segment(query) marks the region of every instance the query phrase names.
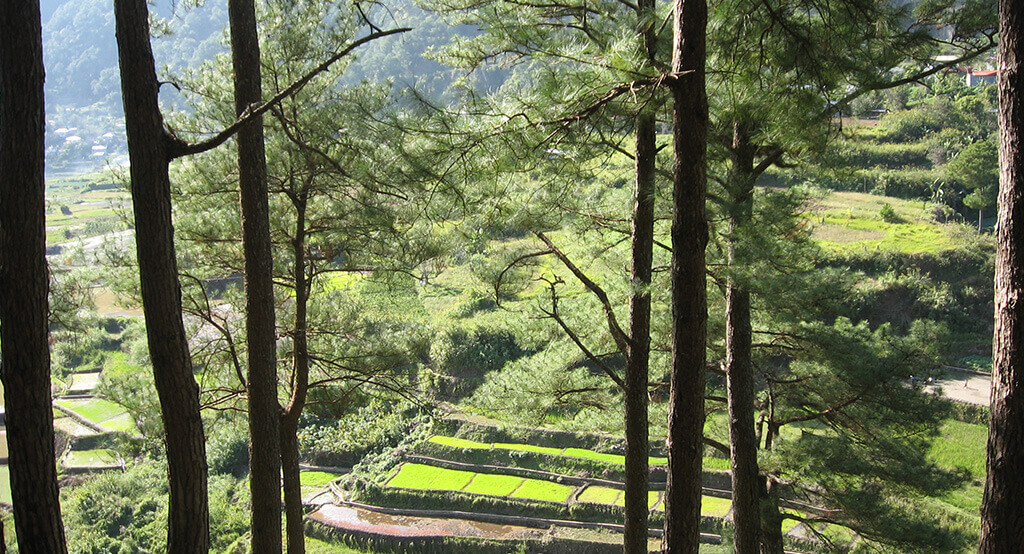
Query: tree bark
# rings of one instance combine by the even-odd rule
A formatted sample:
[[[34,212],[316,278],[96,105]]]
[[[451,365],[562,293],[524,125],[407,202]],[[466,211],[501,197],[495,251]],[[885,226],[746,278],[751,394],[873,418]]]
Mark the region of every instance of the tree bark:
[[[276,338],[267,177],[262,117],[257,117],[241,128],[237,134],[240,196],[243,238],[248,356],[248,388],[250,443],[250,483],[252,499],[252,549],[255,554],[281,551],[281,495],[280,408],[277,395],[276,354]],[[229,17],[235,88],[235,109],[239,116],[262,101],[259,42],[256,25],[254,0],[229,0]]]
[[[287,552],[291,554],[302,554],[305,550],[304,521],[299,473],[299,456],[297,436],[298,423],[307,398],[309,383],[309,357],[307,335],[307,315],[310,286],[306,273],[306,217],[307,189],[303,188],[293,199],[296,210],[296,232],[292,242],[293,254],[292,280],[295,292],[295,317],[293,334],[293,381],[291,397],[281,416],[281,456],[286,518]]]
[[[784,543],[782,529],[783,518],[780,508],[779,484],[768,476],[764,482],[764,490],[760,508],[763,525],[763,533],[760,553],[765,554],[784,554]]]
[[[760,540],[759,493],[757,454],[758,446],[754,428],[754,381],[752,358],[752,334],[750,292],[732,275],[728,276],[726,290],[726,369],[732,479],[732,517],[734,529],[734,551],[738,554],[758,553]],[[754,149],[750,143],[748,129],[738,121],[734,123],[734,136],[731,151],[731,174],[728,188],[729,206],[728,264],[731,269],[747,264],[742,237],[752,218],[754,179],[753,171]]]
[[[668,478],[665,496],[666,511],[663,549],[667,554],[698,553],[700,535],[700,511],[703,440],[707,317],[705,252],[708,234],[705,210],[706,176],[706,148],[708,113],[705,80],[707,7],[705,0],[674,0],[673,85],[674,169],[671,278],[672,282],[672,362],[668,420]]]
[[[635,187],[632,214],[630,279],[632,288],[629,300],[628,340],[624,381],[624,410],[626,443],[625,456],[624,531],[624,553],[640,554],[648,551],[648,524],[649,440],[648,397],[651,303],[650,288],[652,276],[654,234],[654,206],[656,182],[656,123],[654,114],[645,105],[638,114],[635,129]],[[655,59],[657,46],[653,0],[638,0],[638,25],[637,30],[649,63]]]
[[[176,141],[165,132],[157,101],[158,85],[149,37],[148,10],[145,0],[114,0],[116,27],[130,163],[131,188],[134,210],[140,281],[150,354],[163,418],[168,464],[170,499],[168,534],[168,552],[208,552],[209,536],[205,441],[196,384],[182,319],[181,302],[173,234],[168,166]]]
[[[979,552],[990,553],[1017,552],[1024,541],[1024,471],[1024,339],[1024,261],[1024,163],[1022,140],[1024,130],[1024,74],[1021,70],[1021,62],[1024,57],[1024,0],[999,0],[1000,30],[998,71],[1000,188],[998,200],[997,248],[995,284],[995,320],[989,437],[987,447],[987,477],[983,501]]]
[[[44,79],[39,0],[8,0],[0,4],[0,183],[0,291],[0,343],[2,347],[2,366],[0,370],[4,386],[11,490],[16,531],[20,552],[58,553],[67,551],[59,503],[52,417],[48,320],[49,275],[45,255],[44,140],[45,136]]]
[[[631,279],[633,289],[629,302],[629,340],[624,381],[625,427],[626,442],[625,459],[625,510],[624,553],[647,553],[648,517],[649,442],[648,399],[651,300],[650,291],[652,273],[654,217],[656,137],[654,116],[643,112],[638,118],[636,126],[636,181],[633,213]]]

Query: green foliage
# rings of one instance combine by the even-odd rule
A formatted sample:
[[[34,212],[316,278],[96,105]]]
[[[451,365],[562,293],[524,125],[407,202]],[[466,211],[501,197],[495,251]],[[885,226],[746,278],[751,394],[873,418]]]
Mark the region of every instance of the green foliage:
[[[108,472],[94,478],[77,488],[64,491],[62,503],[70,551],[86,553],[125,553],[142,551],[160,551],[165,549],[167,507],[166,502],[167,486],[163,466],[153,463],[134,465],[125,472]]]
[[[982,210],[991,206],[995,205],[998,188],[998,154],[996,145],[992,141],[986,140],[972,143],[966,147],[954,158],[946,166],[947,173],[950,178],[964,186],[970,193],[962,199],[964,204],[971,208]]]
[[[162,431],[161,412],[151,370],[133,363],[127,355],[115,351],[106,356],[97,392],[127,409],[134,419],[142,436],[151,443],[150,448],[162,448],[160,438]]]
[[[851,140],[838,143],[833,148],[834,154],[838,158],[835,163],[847,165],[853,167],[876,167],[888,169],[899,169],[909,167],[926,167],[931,163],[928,157],[929,145],[923,142],[876,143],[872,142]]]
[[[956,363],[960,365],[980,372],[991,372],[992,368],[992,360],[991,356],[968,355],[960,358]]]
[[[438,334],[431,344],[430,356],[434,373],[431,385],[438,396],[457,398],[464,396],[472,392],[483,376],[519,358],[525,354],[518,344],[514,334],[504,329],[479,329],[467,330],[460,327],[452,327]]]
[[[545,423],[551,418],[565,418],[566,427],[578,426],[578,430],[584,431],[598,428],[613,430],[622,425],[620,421],[601,407],[614,405],[616,394],[613,383],[580,364],[576,346],[563,339],[551,343],[538,353],[520,358],[506,365],[502,370],[487,373],[483,383],[469,400],[469,404],[510,423],[530,427]],[[604,421],[600,427],[594,427],[595,420],[586,421],[588,417],[606,417],[609,421]]]
[[[859,255],[854,253],[831,256],[823,262],[832,267],[864,272],[870,279],[862,280],[855,293],[843,300],[844,312],[854,319],[867,319],[873,326],[888,322],[903,330],[914,320],[924,318],[946,322],[955,342],[954,359],[962,356],[961,352],[990,347],[993,303],[992,275],[994,262],[993,247],[990,241],[971,233],[975,238],[961,243],[954,249],[938,253],[903,254],[883,251]]]
[[[509,331],[497,329],[493,330],[479,329],[468,331],[461,328],[454,328],[441,333],[433,342],[431,348],[431,360],[437,370],[453,376],[481,375],[501,367],[507,363],[516,359],[524,354],[517,344],[515,336]]]
[[[166,547],[167,507],[166,467],[162,463],[144,460],[131,466],[124,472],[107,472],[87,480],[79,486],[62,489],[62,505],[70,552],[98,554],[165,551]],[[222,551],[248,531],[247,486],[245,482],[222,476],[212,476],[209,482],[210,511],[212,551]]]
[[[885,203],[882,207],[879,214],[884,222],[891,223],[900,223],[902,220],[893,208],[891,204]]]
[[[939,96],[914,108],[908,110],[889,113],[882,118],[880,126],[884,133],[883,140],[894,143],[902,142],[903,143],[921,140],[930,134],[938,132],[947,127],[951,117],[951,103],[946,99]]]
[[[423,426],[428,427],[426,418],[402,403],[372,402],[336,419],[326,420],[311,416],[303,418],[298,434],[300,457],[303,461],[317,465],[341,467],[352,467],[369,453],[389,451],[407,438],[409,431]]]
[[[239,478],[243,477],[248,471],[249,457],[249,450],[248,429],[244,418],[232,416],[227,413],[218,413],[213,417],[207,419],[204,423],[207,439],[206,452],[208,465],[210,473],[215,475],[224,474]]]

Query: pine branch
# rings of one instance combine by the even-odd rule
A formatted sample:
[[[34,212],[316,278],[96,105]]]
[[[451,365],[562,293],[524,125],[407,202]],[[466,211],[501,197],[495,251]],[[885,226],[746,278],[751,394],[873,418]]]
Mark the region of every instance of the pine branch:
[[[333,64],[349,54],[356,48],[364,44],[383,37],[406,32],[412,28],[397,28],[386,31],[376,31],[351,43],[302,77],[280,92],[267,102],[252,105],[243,112],[236,121],[209,139],[196,143],[188,143],[174,136],[168,132],[165,137],[169,144],[168,149],[168,155],[171,160],[188,155],[205,152],[223,144],[243,127],[264,114],[285,99],[296,94],[316,76],[330,69]]]
[[[583,272],[562,252],[556,246],[543,232],[536,232],[537,235],[581,283],[597,297],[601,303],[605,313],[610,333],[619,349],[624,355],[629,353],[633,341],[627,336],[618,323],[611,304],[606,292]]]
[[[557,281],[548,281],[551,292],[552,300],[552,307],[550,311],[541,309],[546,316],[554,320],[586,357],[590,360],[610,378],[611,378],[620,389],[625,390],[625,384],[622,378],[608,366],[596,355],[590,351],[578,336],[561,317],[558,313],[558,307],[557,303],[558,297],[554,289]]]

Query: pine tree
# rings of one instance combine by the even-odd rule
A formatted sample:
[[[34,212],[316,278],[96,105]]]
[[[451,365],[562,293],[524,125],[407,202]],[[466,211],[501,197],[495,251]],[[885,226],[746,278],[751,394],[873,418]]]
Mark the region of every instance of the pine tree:
[[[667,448],[668,452],[668,479],[665,495],[665,523],[663,553],[696,553],[699,548],[702,480],[706,345],[707,331],[706,268],[705,252],[709,237],[706,216],[708,106],[705,86],[707,7],[705,0],[676,0],[674,8],[672,72],[674,159],[671,286],[672,296],[671,366]]]
[[[49,273],[45,256],[44,141],[45,136],[44,77],[39,0],[5,1],[0,7],[0,175],[0,286],[4,292],[0,297],[0,346],[3,360],[0,369],[4,387],[6,436],[9,450],[10,482],[17,538],[21,552],[67,552],[61,514],[57,481],[52,410],[50,399],[49,307],[48,303]],[[0,535],[0,551],[5,549]]]
[[[1000,168],[995,289],[996,293],[995,328],[993,346],[993,367],[986,482],[982,508],[980,553],[1008,553],[1017,550],[1024,541],[1024,511],[1019,500],[1024,489],[1021,470],[1024,466],[1024,449],[1021,445],[1024,434],[1024,402],[1018,394],[1023,367],[1020,328],[1024,315],[1018,298],[1022,288],[1020,247],[1023,243],[1021,220],[1024,156],[1022,141],[1024,134],[1024,85],[1021,61],[1024,56],[1024,3],[1019,0],[1001,0],[999,4],[999,164]]]

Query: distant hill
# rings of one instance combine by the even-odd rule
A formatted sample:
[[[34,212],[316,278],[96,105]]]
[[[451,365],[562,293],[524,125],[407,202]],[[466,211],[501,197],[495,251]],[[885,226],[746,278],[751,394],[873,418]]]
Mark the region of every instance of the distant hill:
[[[49,174],[86,172],[101,169],[109,163],[120,164],[126,160],[113,8],[111,0],[41,0],[48,123],[47,164]],[[454,30],[435,16],[415,7],[409,0],[399,0],[388,5],[387,26],[410,25],[414,30],[394,39],[370,43],[357,50],[356,61],[347,69],[345,82],[372,81],[389,81],[399,88],[414,86],[430,96],[441,96],[454,79],[454,71],[422,56],[432,47],[445,43],[456,32],[472,32],[465,27]],[[153,46],[158,69],[167,68],[172,72],[178,68],[195,66],[227,50],[225,41],[227,22],[226,0],[207,0],[202,7],[185,9],[182,1],[173,9],[170,0],[159,0],[152,9],[173,34],[154,37]],[[488,81],[498,84],[502,75],[488,75]],[[162,93],[175,94],[169,86]]]

